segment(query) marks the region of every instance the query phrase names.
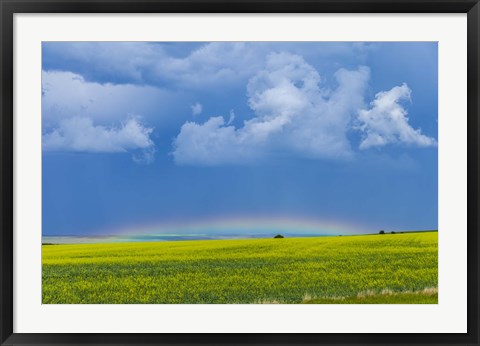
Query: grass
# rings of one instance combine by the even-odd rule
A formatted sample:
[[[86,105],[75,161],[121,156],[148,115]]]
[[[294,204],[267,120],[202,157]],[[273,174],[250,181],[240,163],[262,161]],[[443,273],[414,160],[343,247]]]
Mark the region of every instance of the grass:
[[[438,288],[427,288],[425,289],[413,292],[396,292],[389,290],[385,290],[379,293],[369,291],[365,292],[361,292],[355,296],[345,297],[328,297],[316,298],[309,296],[304,297],[302,303],[305,304],[438,304]]]
[[[43,246],[42,299],[44,304],[191,303],[317,303],[321,304],[342,303],[400,303],[437,303],[438,257],[437,232],[333,237],[305,238],[191,241]]]

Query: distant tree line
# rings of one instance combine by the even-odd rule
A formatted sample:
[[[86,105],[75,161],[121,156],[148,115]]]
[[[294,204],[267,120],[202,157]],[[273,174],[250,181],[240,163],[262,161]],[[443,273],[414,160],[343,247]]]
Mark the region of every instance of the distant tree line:
[[[384,230],[380,230],[379,233],[380,234],[386,234]],[[392,231],[393,232],[389,232],[392,234],[396,234],[396,232]]]

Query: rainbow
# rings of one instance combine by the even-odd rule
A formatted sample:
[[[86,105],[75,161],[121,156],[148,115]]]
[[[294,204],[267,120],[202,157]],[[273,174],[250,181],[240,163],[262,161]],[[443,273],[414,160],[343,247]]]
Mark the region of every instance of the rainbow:
[[[252,235],[261,234],[278,233],[310,235],[326,235],[353,234],[364,233],[372,229],[363,225],[356,225],[338,221],[322,220],[313,218],[273,217],[244,216],[242,217],[230,217],[190,220],[191,221],[160,222],[144,225],[137,225],[115,230],[111,230],[102,232],[106,235],[126,236],[133,235],[194,235],[211,234],[209,235],[221,234],[225,235],[232,234],[248,234]]]

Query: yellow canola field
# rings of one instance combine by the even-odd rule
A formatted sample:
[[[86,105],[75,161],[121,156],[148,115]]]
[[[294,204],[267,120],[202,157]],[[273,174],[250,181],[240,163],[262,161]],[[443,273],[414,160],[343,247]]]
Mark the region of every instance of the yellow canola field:
[[[437,303],[438,259],[438,232],[420,232],[397,234],[270,239],[220,240],[206,240],[159,242],[61,245],[43,245],[42,298],[44,304],[109,304],[156,303],[160,304],[183,303],[364,303]]]

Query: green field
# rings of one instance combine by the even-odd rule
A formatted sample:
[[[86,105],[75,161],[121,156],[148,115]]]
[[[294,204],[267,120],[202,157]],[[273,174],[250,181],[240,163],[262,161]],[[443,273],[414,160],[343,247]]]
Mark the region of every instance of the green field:
[[[42,299],[44,304],[67,304],[192,303],[365,303],[401,303],[437,303],[438,259],[438,232],[421,232],[397,234],[302,238],[230,240],[209,240],[133,243],[61,245],[43,245]]]

